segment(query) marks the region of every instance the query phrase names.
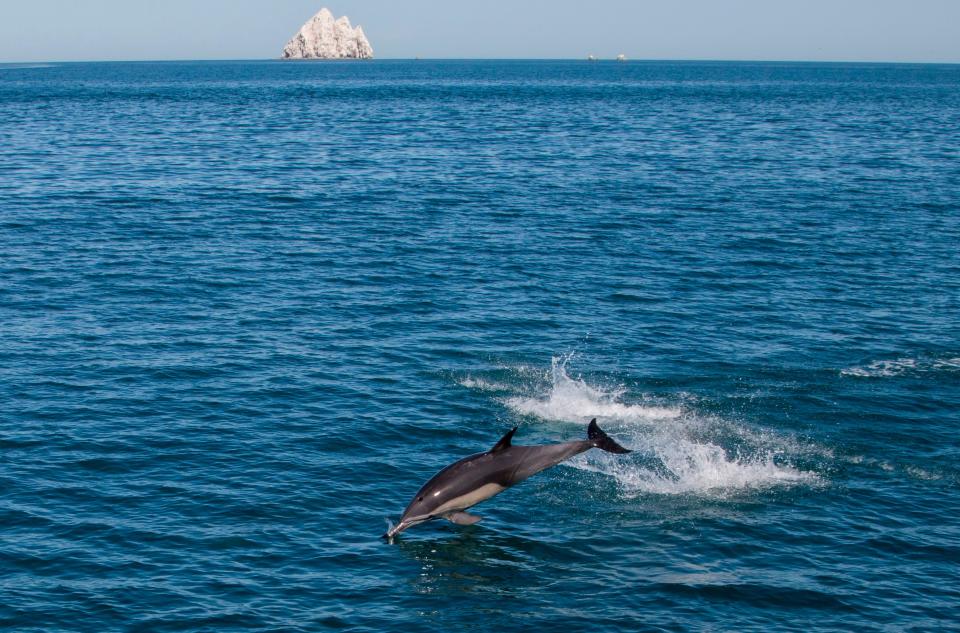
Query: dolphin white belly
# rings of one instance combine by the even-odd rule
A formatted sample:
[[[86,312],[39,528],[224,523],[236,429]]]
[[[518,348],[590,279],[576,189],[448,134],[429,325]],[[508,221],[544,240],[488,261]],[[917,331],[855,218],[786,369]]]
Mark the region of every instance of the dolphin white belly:
[[[599,428],[594,418],[588,426],[587,439],[545,446],[513,446],[511,441],[517,427],[508,432],[491,450],[464,458],[446,467],[422,486],[404,512],[399,524],[390,526],[384,537],[392,542],[393,537],[411,527],[435,519],[444,518],[458,525],[472,525],[482,519],[464,511],[502,492],[507,488],[589,449],[598,448],[611,453],[622,454],[631,452],[619,445]]]
[[[466,494],[450,500],[446,502],[435,510],[433,514],[440,516],[450,513],[467,509],[500,493],[507,488],[495,483],[488,483]]]

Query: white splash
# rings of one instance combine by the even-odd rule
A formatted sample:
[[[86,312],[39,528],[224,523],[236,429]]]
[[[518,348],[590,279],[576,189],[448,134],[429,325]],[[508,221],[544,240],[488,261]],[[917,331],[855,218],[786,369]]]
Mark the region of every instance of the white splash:
[[[581,423],[594,417],[602,421],[650,422],[680,416],[681,410],[676,407],[653,406],[645,404],[627,404],[621,401],[626,392],[622,387],[611,390],[588,385],[584,380],[570,378],[565,369],[570,357],[552,359],[551,371],[552,381],[550,391],[544,397],[511,397],[506,400],[507,405],[520,414],[533,416],[546,420],[555,420]]]
[[[652,406],[624,402],[625,388],[610,389],[588,384],[581,378],[573,379],[566,372],[567,359],[554,359],[552,366],[552,382],[547,393],[539,397],[511,397],[504,402],[519,413],[534,416],[547,421],[568,421],[581,423],[595,416],[624,445],[635,450],[633,455],[625,457],[594,451],[582,455],[566,464],[582,470],[601,473],[616,479],[625,496],[645,494],[681,495],[688,494],[715,497],[725,497],[737,491],[823,482],[816,473],[801,470],[791,465],[786,457],[798,444],[787,438],[780,438],[767,431],[760,432],[717,419],[697,415],[680,407]],[[723,447],[724,440],[740,447],[735,455]]]
[[[684,439],[666,442],[654,441],[650,451],[659,461],[660,467],[644,467],[603,454],[585,455],[570,463],[575,467],[616,477],[625,496],[636,496],[644,494],[682,495],[687,494],[717,497],[724,497],[742,490],[770,488],[776,486],[820,483],[820,477],[814,473],[802,471],[789,465],[776,463],[772,452],[762,452],[752,456],[731,458],[723,447],[709,442],[698,442]]]

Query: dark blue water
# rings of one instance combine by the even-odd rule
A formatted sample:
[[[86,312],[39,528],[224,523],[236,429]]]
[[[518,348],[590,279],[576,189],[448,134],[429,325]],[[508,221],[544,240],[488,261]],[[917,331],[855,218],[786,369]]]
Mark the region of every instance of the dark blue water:
[[[294,64],[266,63],[0,65],[0,627],[26,631],[356,631],[935,630],[960,626],[960,66],[804,65],[703,63],[405,62]],[[589,453],[474,508],[485,521],[468,528],[438,523],[417,527],[390,546],[378,538],[428,476],[457,458],[489,448],[514,423],[519,444],[579,439],[591,417],[635,453],[626,457]]]

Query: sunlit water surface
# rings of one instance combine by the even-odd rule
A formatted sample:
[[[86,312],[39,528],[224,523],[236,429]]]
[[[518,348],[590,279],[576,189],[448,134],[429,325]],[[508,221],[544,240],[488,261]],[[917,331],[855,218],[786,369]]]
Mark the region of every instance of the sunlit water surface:
[[[377,631],[934,630],[958,626],[960,537],[960,66],[533,62],[393,62],[309,64],[239,63],[7,65],[0,77],[0,626],[23,631],[312,631],[334,628]],[[515,423],[518,444],[580,439],[591,417],[634,452],[629,457],[589,452],[475,508],[483,522],[467,529],[440,522],[412,529],[391,546],[377,538],[429,476],[458,457],[487,449]]]

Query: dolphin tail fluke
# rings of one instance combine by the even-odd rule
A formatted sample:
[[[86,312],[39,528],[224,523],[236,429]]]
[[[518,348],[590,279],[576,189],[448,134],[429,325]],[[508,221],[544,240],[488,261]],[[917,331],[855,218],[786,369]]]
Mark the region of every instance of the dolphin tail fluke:
[[[593,442],[594,447],[599,448],[605,451],[617,454],[625,454],[633,452],[623,447],[611,438],[602,430],[598,426],[595,417],[590,423],[588,427],[588,439]]]

